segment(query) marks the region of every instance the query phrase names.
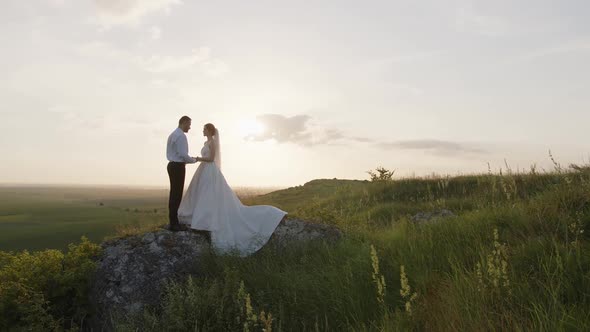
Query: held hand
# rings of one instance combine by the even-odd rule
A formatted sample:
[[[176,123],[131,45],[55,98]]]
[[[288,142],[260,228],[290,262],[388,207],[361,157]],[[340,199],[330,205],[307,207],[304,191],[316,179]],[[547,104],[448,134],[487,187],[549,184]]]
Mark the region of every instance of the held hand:
[[[198,157],[194,157],[195,161],[198,162],[200,161],[200,158]]]

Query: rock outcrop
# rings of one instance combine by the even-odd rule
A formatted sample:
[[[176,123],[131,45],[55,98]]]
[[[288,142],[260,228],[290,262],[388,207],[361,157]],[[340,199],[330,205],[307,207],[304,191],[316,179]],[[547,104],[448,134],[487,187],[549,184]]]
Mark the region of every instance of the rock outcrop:
[[[96,311],[96,321],[107,325],[112,316],[127,316],[140,313],[148,306],[158,306],[166,280],[182,280],[190,275],[199,277],[199,262],[204,253],[210,250],[209,240],[206,232],[196,232],[191,230],[175,232],[163,229],[154,232],[112,240],[103,243],[103,255],[97,263],[97,268],[91,290],[91,301]],[[337,228],[327,225],[312,223],[296,219],[285,219],[278,226],[270,240],[261,250],[276,249],[282,249],[288,246],[315,240],[334,242],[342,238],[342,233]],[[97,329],[109,329],[106,325],[97,326]]]
[[[313,223],[298,219],[284,219],[277,227],[271,238],[267,244],[266,247],[284,248],[297,243],[304,243],[315,240],[321,240],[329,243],[333,243],[339,240],[342,236],[342,232],[337,228],[329,225]]]

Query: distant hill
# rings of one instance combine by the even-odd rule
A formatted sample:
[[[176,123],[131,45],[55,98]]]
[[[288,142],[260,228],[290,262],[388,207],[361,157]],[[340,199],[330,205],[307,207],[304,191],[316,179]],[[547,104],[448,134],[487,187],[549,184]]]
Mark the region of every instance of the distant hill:
[[[356,190],[367,186],[370,182],[366,180],[323,179],[318,179],[307,182],[303,185],[292,187],[285,189],[272,192],[267,194],[249,198],[242,201],[247,205],[266,204],[271,204],[287,211],[291,211],[299,207],[306,202],[322,200],[332,197],[338,190]]]

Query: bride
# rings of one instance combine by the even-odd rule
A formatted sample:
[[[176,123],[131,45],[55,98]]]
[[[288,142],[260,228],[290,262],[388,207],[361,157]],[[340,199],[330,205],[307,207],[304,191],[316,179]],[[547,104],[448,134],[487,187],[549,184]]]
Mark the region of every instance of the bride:
[[[236,250],[240,255],[245,256],[256,252],[267,242],[277,226],[288,213],[274,207],[266,205],[252,206],[243,205],[226,181],[221,171],[221,157],[219,132],[212,123],[207,123],[203,129],[203,134],[207,139],[201,151],[201,157],[195,159],[201,163],[198,167],[182,200],[178,211],[178,215],[180,223],[189,225],[192,229],[209,231],[211,235],[211,243],[220,253]]]

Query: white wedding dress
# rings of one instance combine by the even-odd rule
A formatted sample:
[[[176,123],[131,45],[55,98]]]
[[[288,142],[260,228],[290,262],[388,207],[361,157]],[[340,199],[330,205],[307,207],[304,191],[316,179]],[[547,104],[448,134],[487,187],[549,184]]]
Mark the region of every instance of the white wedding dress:
[[[280,222],[287,213],[275,207],[266,205],[252,206],[244,206],[235,193],[227,183],[219,167],[218,156],[214,162],[201,162],[194,175],[186,192],[183,197],[178,211],[178,215],[180,223],[189,225],[192,229],[210,231],[212,244],[215,250],[221,253],[225,253],[235,251],[242,256],[254,253],[267,243],[270,237]],[[205,158],[210,158],[210,144],[215,144],[216,156],[220,154],[218,141],[205,142],[200,155]],[[215,137],[219,136],[217,131]]]

